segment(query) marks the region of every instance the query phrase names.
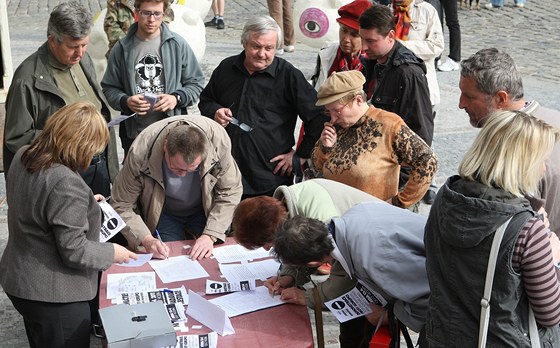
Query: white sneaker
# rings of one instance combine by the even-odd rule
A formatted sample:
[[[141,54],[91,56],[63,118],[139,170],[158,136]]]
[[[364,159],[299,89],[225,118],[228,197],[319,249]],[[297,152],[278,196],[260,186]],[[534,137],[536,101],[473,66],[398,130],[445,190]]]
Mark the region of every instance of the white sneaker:
[[[293,45],[288,45],[284,46],[284,52],[291,53],[293,53],[295,50],[295,46]]]
[[[276,56],[280,56],[284,54],[284,49],[282,48],[280,48],[276,50],[275,54]]]
[[[459,63],[456,62],[452,59],[448,57],[446,61],[439,66],[438,65],[438,70],[443,72],[447,72],[452,71],[459,70],[460,66]]]
[[[516,2],[515,7],[521,8],[524,8],[524,4],[522,3],[517,3]]]
[[[497,8],[495,7],[494,7],[492,3],[487,3],[484,7],[487,9],[491,10],[492,9]]]

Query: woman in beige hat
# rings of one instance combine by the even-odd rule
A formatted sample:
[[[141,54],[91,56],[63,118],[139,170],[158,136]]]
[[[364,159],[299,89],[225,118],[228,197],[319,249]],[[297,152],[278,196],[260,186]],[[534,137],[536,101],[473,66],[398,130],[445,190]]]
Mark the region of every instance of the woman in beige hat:
[[[319,89],[317,105],[324,105],[326,113],[332,118],[326,123],[312,153],[312,165],[317,174],[329,179],[341,182],[359,189],[399,207],[408,208],[420,200],[426,192],[437,169],[437,160],[430,147],[406,125],[398,115],[368,105],[363,90],[365,79],[360,71],[348,71],[332,74]],[[402,190],[398,191],[399,171],[401,165],[411,166],[412,170],[408,181]]]

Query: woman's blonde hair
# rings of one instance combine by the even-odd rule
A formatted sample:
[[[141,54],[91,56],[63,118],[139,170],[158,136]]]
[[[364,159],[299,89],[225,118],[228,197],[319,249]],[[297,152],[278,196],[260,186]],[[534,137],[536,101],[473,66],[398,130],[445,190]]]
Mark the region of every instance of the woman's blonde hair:
[[[85,102],[79,102],[64,106],[49,117],[41,133],[24,152],[21,159],[24,166],[29,172],[33,173],[56,164],[62,164],[73,170],[86,169],[89,165],[94,155],[103,151],[109,140],[108,124],[93,104]]]
[[[467,152],[459,167],[459,174],[466,179],[479,182],[485,185],[502,189],[517,196],[521,196],[534,192],[540,179],[542,178],[544,161],[548,158],[555,144],[560,138],[559,130],[534,117],[519,111],[501,111],[490,115],[471,147]]]

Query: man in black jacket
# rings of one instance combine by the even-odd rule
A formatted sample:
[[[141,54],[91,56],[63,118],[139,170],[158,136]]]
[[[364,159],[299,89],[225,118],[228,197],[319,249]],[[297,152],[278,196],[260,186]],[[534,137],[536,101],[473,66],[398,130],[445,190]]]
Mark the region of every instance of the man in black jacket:
[[[374,5],[363,13],[359,19],[360,28],[359,32],[362,40],[362,47],[369,57],[364,62],[364,68],[363,72],[366,78],[364,89],[373,106],[398,114],[405,122],[407,126],[423,139],[430,147],[433,139],[434,120],[424,62],[411,51],[402,45],[396,38],[394,19],[390,9],[386,6]],[[406,169],[401,172],[401,180],[406,173]]]

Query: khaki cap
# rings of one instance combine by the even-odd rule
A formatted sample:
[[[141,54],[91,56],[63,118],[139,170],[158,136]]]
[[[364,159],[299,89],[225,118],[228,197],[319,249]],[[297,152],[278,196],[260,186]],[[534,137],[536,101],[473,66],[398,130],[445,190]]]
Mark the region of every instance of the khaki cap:
[[[357,70],[350,70],[352,71],[337,72],[333,72],[329,78],[322,84],[318,91],[317,96],[318,99],[315,105],[320,106],[332,103],[340,99],[349,93],[362,91],[364,83],[366,82],[365,78],[361,72]]]

